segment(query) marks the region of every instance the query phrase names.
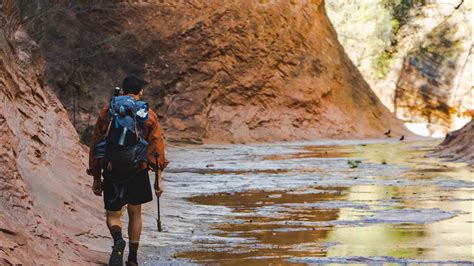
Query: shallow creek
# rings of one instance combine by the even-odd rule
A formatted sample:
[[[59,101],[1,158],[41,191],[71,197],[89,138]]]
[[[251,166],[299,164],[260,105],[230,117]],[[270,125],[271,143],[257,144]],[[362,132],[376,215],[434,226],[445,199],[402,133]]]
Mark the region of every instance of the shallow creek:
[[[171,163],[165,174],[165,195],[161,198],[163,233],[156,230],[156,201],[145,206],[144,232],[140,257],[145,264],[214,264],[239,265],[346,263],[431,263],[470,264],[474,261],[473,250],[473,180],[472,169],[463,164],[442,162],[438,159],[424,157],[439,141],[426,141],[406,142],[378,140],[353,141],[328,141],[251,145],[216,145],[173,147],[169,152]]]

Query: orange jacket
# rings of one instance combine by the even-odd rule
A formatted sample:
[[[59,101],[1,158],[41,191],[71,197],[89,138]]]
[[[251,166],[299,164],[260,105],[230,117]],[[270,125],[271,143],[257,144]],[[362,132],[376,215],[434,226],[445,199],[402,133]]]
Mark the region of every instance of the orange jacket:
[[[143,137],[148,143],[148,155],[149,165],[154,170],[155,163],[155,159],[154,155],[155,151],[159,151],[159,159],[158,161],[159,167],[162,171],[167,166],[168,162],[165,158],[164,139],[163,134],[156,115],[150,108],[148,111],[148,118],[142,127]],[[89,168],[87,173],[96,179],[100,179],[103,167],[100,159],[93,158],[93,146],[105,135],[109,123],[108,118],[109,107],[107,104],[101,111],[97,120],[94,131],[90,147],[89,158]],[[144,169],[148,167],[148,165],[144,162],[140,165],[140,169]]]

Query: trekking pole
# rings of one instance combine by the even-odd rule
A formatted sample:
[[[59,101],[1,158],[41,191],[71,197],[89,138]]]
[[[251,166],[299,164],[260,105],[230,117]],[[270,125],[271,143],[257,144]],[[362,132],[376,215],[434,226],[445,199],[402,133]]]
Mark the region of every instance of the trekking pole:
[[[161,171],[158,166],[158,161],[159,153],[157,152],[154,153],[155,159],[155,176],[156,188],[159,192],[160,188],[159,186],[160,184],[160,183]],[[160,213],[160,196],[157,195],[157,228],[159,232],[162,232],[161,220]]]

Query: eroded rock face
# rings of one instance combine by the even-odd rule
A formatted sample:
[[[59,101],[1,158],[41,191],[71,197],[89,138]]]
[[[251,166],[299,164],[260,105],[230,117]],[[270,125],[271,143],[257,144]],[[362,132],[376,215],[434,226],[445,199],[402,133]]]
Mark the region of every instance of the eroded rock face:
[[[339,39],[352,59],[383,103],[402,120],[406,122],[407,127],[418,135],[443,137],[447,132],[460,128],[470,121],[473,107],[472,72],[472,38],[471,34],[472,16],[472,0],[459,0],[443,1],[439,0],[387,1],[382,0],[364,1],[327,0],[327,6],[329,15],[339,35]]]
[[[436,156],[452,161],[467,162],[470,166],[474,167],[474,142],[473,144],[474,136],[474,120],[472,120],[462,128],[456,131],[452,132],[448,134],[443,142],[439,145],[437,149],[432,155]]]
[[[42,80],[44,62],[40,56],[38,46],[22,28],[19,14],[14,1],[1,1],[0,6],[0,144],[0,264],[24,264],[29,265],[58,263],[62,264],[98,262],[102,256],[86,248],[83,244],[88,244],[91,235],[98,235],[97,229],[101,216],[101,200],[92,198],[89,186],[90,178],[85,176],[85,153],[78,140],[78,136],[68,118],[67,113],[55,95],[45,87]]]
[[[169,138],[194,142],[236,142],[298,140],[322,138],[344,138],[381,137],[388,128],[397,133],[405,132],[400,124],[380,102],[346,55],[338,41],[334,30],[326,15],[323,1],[215,1],[153,1],[133,3],[116,1],[87,2],[80,4],[61,4],[44,1],[41,7],[24,6],[22,15],[28,19],[28,28],[40,45],[47,59],[46,83],[51,86],[69,111],[70,118],[86,141],[99,109],[110,96],[113,88],[129,73],[141,75],[151,83],[145,94],[145,98],[157,112]],[[52,12],[37,13],[48,9]]]

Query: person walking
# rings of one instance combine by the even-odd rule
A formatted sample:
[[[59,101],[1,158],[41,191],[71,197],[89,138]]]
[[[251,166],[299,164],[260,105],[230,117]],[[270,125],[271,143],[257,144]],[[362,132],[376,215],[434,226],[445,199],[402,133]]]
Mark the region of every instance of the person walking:
[[[106,223],[114,242],[108,265],[123,265],[123,256],[126,243],[122,235],[122,224],[120,219],[123,209],[125,205],[129,216],[128,232],[129,242],[129,253],[126,265],[138,265],[137,255],[142,227],[141,205],[153,200],[152,191],[149,175],[149,170],[155,170],[156,154],[158,154],[158,171],[164,170],[168,163],[165,157],[164,140],[163,133],[155,113],[149,108],[147,103],[140,100],[142,96],[146,82],[134,76],[124,78],[122,85],[123,95],[115,95],[107,106],[102,109],[96,123],[90,148],[88,174],[93,176],[92,190],[95,195],[101,196],[103,191],[103,199],[106,212]],[[160,197],[163,192],[162,179],[155,181],[154,189],[156,196]]]

